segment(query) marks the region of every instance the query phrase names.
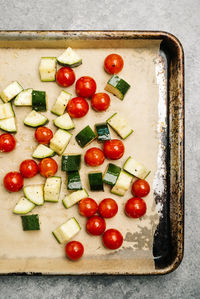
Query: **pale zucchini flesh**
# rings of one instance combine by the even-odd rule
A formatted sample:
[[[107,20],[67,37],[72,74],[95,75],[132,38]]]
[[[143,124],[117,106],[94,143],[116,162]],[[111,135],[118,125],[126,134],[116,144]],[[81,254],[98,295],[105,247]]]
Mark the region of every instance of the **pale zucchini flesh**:
[[[6,87],[0,94],[1,99],[5,102],[5,103],[10,101],[20,93],[23,89],[21,85],[16,81],[13,82]]]
[[[70,67],[75,67],[80,65],[81,63],[82,65],[82,60],[79,56],[72,48],[68,47],[58,58],[57,56],[57,60],[60,65]]]
[[[48,118],[40,113],[34,110],[32,110],[26,117],[24,120],[24,124],[31,127],[36,127],[41,126],[47,123],[48,122]]]
[[[66,113],[62,115],[57,117],[58,118],[54,119],[54,123],[56,127],[57,125],[57,127],[65,130],[69,130],[74,128],[75,127],[73,122],[71,118],[68,113]]]
[[[68,144],[69,143],[72,136],[72,134],[64,130],[60,129],[58,129],[54,135],[54,136],[50,141],[50,148],[54,151],[59,155],[61,155],[65,150]]]
[[[20,199],[13,210],[13,213],[16,214],[26,214],[33,210],[33,209],[35,206],[35,204],[30,201],[26,198],[25,197],[21,197]]]
[[[73,96],[69,93],[65,91],[61,91],[61,92],[53,106],[51,110],[51,112],[59,116],[64,114],[66,107],[69,101],[72,97]]]
[[[67,209],[79,202],[81,199],[89,197],[88,196],[88,194],[86,190],[84,189],[82,190],[80,190],[73,192],[65,197],[62,202],[63,202],[63,204]]]
[[[51,149],[45,145],[41,144],[39,144],[34,151],[32,155],[33,158],[41,159],[54,156],[55,154],[55,152]]]
[[[56,77],[56,57],[41,57],[39,68],[40,77],[41,81],[48,82],[55,81]]]
[[[59,177],[53,176],[55,177],[51,177],[47,178],[44,187],[44,200],[50,202],[58,202],[59,200],[61,184],[61,178]]]
[[[32,90],[34,89],[30,88],[28,89],[22,90],[16,97],[14,101],[14,105],[17,106],[32,106]]]
[[[132,175],[125,172],[126,171],[121,170],[121,171],[115,185],[114,186],[111,190],[111,193],[121,196],[123,196],[130,187],[133,177]]]
[[[0,120],[0,129],[2,129],[4,131],[12,133],[16,133],[17,131],[16,121],[15,117],[10,117],[12,118],[8,118],[6,119]]]
[[[9,118],[14,117],[15,114],[14,113],[11,103],[6,103],[4,104],[0,104],[0,120],[1,120]]]
[[[36,205],[43,205],[44,201],[44,186],[43,184],[39,184],[37,185],[33,185],[25,186],[23,189],[25,197],[30,201]]]
[[[149,175],[150,171],[141,163],[137,161],[131,157],[129,157],[126,161],[123,167],[124,170],[140,179],[144,179]]]
[[[56,229],[52,232],[54,236],[57,240],[59,243],[63,243],[68,241],[76,235],[81,229],[80,225],[79,224],[75,218],[74,216],[73,218],[71,218],[67,221],[61,225]]]
[[[126,139],[132,132],[133,134],[133,130],[127,120],[118,113],[114,113],[107,121],[107,122],[113,129],[121,138]]]

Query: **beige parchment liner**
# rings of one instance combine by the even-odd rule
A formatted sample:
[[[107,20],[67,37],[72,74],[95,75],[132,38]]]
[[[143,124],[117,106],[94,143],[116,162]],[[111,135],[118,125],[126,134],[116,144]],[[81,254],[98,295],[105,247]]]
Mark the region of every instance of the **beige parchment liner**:
[[[106,186],[104,192],[93,192],[89,191],[87,173],[96,170],[104,172],[109,161],[105,161],[103,165],[97,168],[86,167],[84,163],[84,154],[89,147],[97,146],[101,148],[102,144],[96,141],[82,150],[77,144],[74,137],[78,132],[88,124],[93,128],[95,123],[103,122],[115,112],[119,112],[126,117],[132,125],[134,133],[125,140],[125,155],[115,164],[122,166],[128,156],[132,156],[151,170],[148,180],[151,186],[157,169],[158,138],[157,134],[158,102],[158,88],[155,75],[155,60],[158,56],[160,41],[154,42],[152,46],[143,48],[93,49],[76,49],[83,59],[83,64],[74,69],[77,78],[84,75],[88,75],[96,79],[97,85],[97,92],[102,92],[106,83],[110,76],[103,71],[103,59],[112,52],[118,53],[124,58],[124,67],[120,75],[132,86],[122,102],[111,94],[111,105],[105,113],[96,113],[91,108],[85,118],[78,120],[74,120],[76,127],[73,131],[73,136],[65,153],[82,153],[82,164],[80,172],[83,185],[89,192],[90,197],[94,198],[97,202],[106,197],[112,197],[117,201],[119,208],[118,214],[112,219],[106,220],[107,228],[116,228],[120,230],[124,237],[123,247],[114,252],[106,249],[102,246],[101,237],[93,237],[88,235],[85,230],[86,218],[79,216],[77,204],[68,210],[64,208],[61,201],[67,193],[65,173],[60,171],[60,157],[55,157],[59,167],[57,174],[62,176],[62,188],[59,203],[46,203],[41,207],[36,207],[31,214],[39,213],[41,230],[34,232],[23,232],[20,217],[11,212],[23,192],[9,193],[5,190],[2,183],[4,175],[10,171],[18,170],[20,162],[25,159],[30,158],[33,151],[37,144],[34,139],[34,129],[23,126],[24,117],[30,112],[32,108],[14,107],[17,120],[18,131],[16,135],[17,143],[16,149],[8,154],[0,153],[0,208],[1,212],[0,223],[0,272],[31,272],[56,273],[85,273],[94,272],[101,273],[105,272],[120,273],[132,271],[140,273],[144,269],[151,271],[154,267],[152,249],[154,232],[158,223],[158,215],[155,204],[152,191],[145,199],[147,206],[147,214],[141,219],[130,219],[124,215],[124,203],[132,196],[129,190],[124,197],[115,196],[109,192],[110,187]],[[48,97],[48,105],[49,111],[62,88],[54,82],[46,83],[40,81],[38,73],[38,67],[41,56],[58,56],[64,49],[1,49],[0,51],[0,89],[6,87],[11,81],[16,80],[25,88],[31,87],[37,90],[46,90]],[[72,216],[76,217],[82,228],[81,232],[73,239],[83,242],[85,246],[85,256],[79,261],[75,263],[66,260],[64,252],[64,245],[59,245],[51,233],[54,229]],[[25,179],[25,185],[40,183],[46,181],[38,174],[34,179]],[[56,131],[52,121],[56,116],[48,112],[44,113],[51,120],[47,126]],[[75,95],[74,86],[65,89]],[[119,138],[111,128],[112,138]]]

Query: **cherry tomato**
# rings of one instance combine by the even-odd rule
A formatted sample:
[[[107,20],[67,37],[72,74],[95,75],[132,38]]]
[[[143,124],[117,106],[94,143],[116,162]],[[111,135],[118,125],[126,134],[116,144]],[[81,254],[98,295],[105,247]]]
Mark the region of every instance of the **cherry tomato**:
[[[139,179],[133,183],[132,187],[132,191],[133,195],[135,195],[137,197],[144,197],[149,194],[150,190],[150,186],[148,182],[146,180],[142,179]]]
[[[58,167],[57,163],[54,159],[50,158],[45,158],[41,160],[38,166],[39,167],[39,171],[41,175],[47,178],[47,177],[54,176],[57,171]]]
[[[104,246],[110,249],[117,249],[122,245],[123,241],[123,237],[121,233],[116,229],[109,229],[105,231],[102,238]]]
[[[99,111],[103,111],[107,110],[110,105],[110,98],[108,94],[104,93],[97,93],[93,95],[91,100],[91,104],[94,110]]]
[[[107,73],[108,72],[110,74],[115,74],[119,73],[122,69],[124,64],[123,60],[121,56],[117,54],[111,54],[107,56],[104,61],[104,67]]]
[[[73,118],[80,118],[84,116],[88,113],[89,107],[88,103],[84,98],[80,97],[75,97],[68,102],[67,109],[68,114]]]
[[[22,188],[24,184],[24,180],[22,175],[18,172],[10,172],[6,174],[4,178],[4,185],[7,190],[11,192],[16,192],[22,189]]]
[[[20,165],[20,172],[23,176],[23,177],[27,178],[31,178],[35,176],[38,172],[38,167],[37,163],[34,160],[30,159],[26,159],[28,160],[24,160]]]
[[[75,81],[75,75],[74,71],[71,68],[67,67],[63,67],[59,69],[56,74],[56,81],[60,86],[67,87],[71,86]]]
[[[106,227],[106,223],[104,219],[99,216],[93,216],[91,217],[87,220],[86,227],[88,233],[96,236],[99,235],[103,234],[104,230],[105,232]]]
[[[8,152],[12,151],[15,147],[16,145],[16,141],[14,137],[10,134],[6,133],[0,135],[0,151],[4,152]]]
[[[127,215],[128,216],[134,218],[139,218],[143,216],[146,212],[146,204],[144,200],[140,198],[134,197],[132,198],[130,198],[126,203],[125,207],[125,211]]]
[[[93,216],[98,210],[98,206],[95,200],[91,198],[86,198],[82,199],[79,203],[79,212],[82,216],[89,217]]]
[[[88,149],[85,154],[85,157],[84,158],[87,165],[92,166],[98,166],[102,164],[103,164],[103,163],[105,159],[105,158],[104,154],[102,150],[96,147],[95,147]]]
[[[76,88],[76,92],[79,96],[87,98],[89,98],[95,93],[96,89],[96,83],[94,79],[88,76],[83,76],[77,80],[75,88]]]
[[[44,144],[48,144],[52,138],[53,137],[53,133],[50,128],[44,127],[38,127],[35,131],[35,137],[38,143]]]
[[[108,159],[115,160],[120,159],[123,155],[125,150],[124,145],[121,140],[115,139],[111,139],[113,140],[109,140],[104,143],[104,148],[103,150],[105,155]]]
[[[67,244],[65,248],[65,251],[68,258],[75,261],[76,260],[80,259],[82,256],[84,252],[84,247],[81,242],[77,241],[72,241],[68,243]]]
[[[118,210],[118,206],[116,202],[116,201],[111,198],[106,198],[102,200],[99,205],[99,213],[101,217],[106,218],[110,218],[114,217],[117,214]]]

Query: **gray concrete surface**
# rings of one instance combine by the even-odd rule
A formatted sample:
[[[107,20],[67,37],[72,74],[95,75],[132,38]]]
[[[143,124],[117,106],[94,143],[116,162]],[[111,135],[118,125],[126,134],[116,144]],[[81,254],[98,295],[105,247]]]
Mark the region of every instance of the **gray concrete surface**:
[[[185,61],[186,75],[185,79],[186,87],[186,189],[185,255],[182,264],[175,272],[161,277],[39,277],[22,277],[18,276],[10,277],[0,277],[0,298],[124,298],[200,298],[200,281],[199,277],[200,265],[200,244],[199,240],[200,232],[200,190],[199,186],[200,180],[200,139],[197,135],[200,131],[200,99],[200,56],[200,0],[150,0],[121,0],[115,1],[101,0],[70,0],[49,0],[33,1],[20,0],[16,1],[0,0],[0,29],[66,29],[113,29],[162,30],[171,32],[179,38],[183,45],[185,52]]]

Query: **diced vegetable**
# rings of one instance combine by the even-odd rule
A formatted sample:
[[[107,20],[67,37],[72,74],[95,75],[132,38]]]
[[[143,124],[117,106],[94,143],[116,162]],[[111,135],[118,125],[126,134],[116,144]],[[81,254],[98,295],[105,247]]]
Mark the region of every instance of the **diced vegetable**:
[[[126,119],[123,117],[118,114],[120,113],[114,113],[107,121],[107,122],[118,134],[121,138],[126,139],[132,132],[133,134],[133,130]]]
[[[40,230],[40,227],[39,218],[38,214],[32,214],[34,215],[29,215],[21,216],[23,229],[24,231],[39,230]]]
[[[34,151],[32,155],[33,158],[41,159],[54,156],[55,154],[55,152],[50,148],[42,144],[39,144]]]
[[[121,170],[121,171],[119,175],[115,185],[114,186],[111,190],[111,193],[121,196],[123,196],[129,188],[132,181],[133,177],[132,175],[125,172],[126,171]]]
[[[18,214],[26,214],[33,210],[33,209],[35,206],[35,204],[30,201],[26,198],[25,197],[21,197],[17,204],[16,205],[13,211],[13,213]]]
[[[6,87],[0,94],[1,99],[5,102],[5,103],[10,101],[20,93],[23,89],[21,85],[16,81],[13,82]]]
[[[68,47],[57,59],[57,61],[60,65],[70,67],[76,67],[82,64],[82,60],[79,56],[72,48]]]
[[[7,132],[13,133],[17,132],[16,122],[15,117],[10,117],[12,118],[8,118],[6,119],[0,120],[0,129],[1,129]]]
[[[32,109],[36,111],[47,111],[46,93],[45,91],[32,90]]]
[[[15,116],[11,103],[6,103],[4,104],[0,104],[0,120],[1,120],[13,117]]]
[[[88,194],[86,190],[84,189],[82,190],[76,191],[68,195],[64,198],[62,202],[65,207],[65,208],[69,208],[79,202],[81,199],[89,197],[88,196]]]
[[[103,182],[102,173],[100,172],[92,172],[94,173],[90,173],[88,174],[90,189],[92,191],[99,191],[104,190],[103,186]]]
[[[54,118],[54,123],[57,127],[65,130],[69,130],[74,128],[75,127],[73,122],[71,118],[68,113],[66,113],[60,116],[55,119]]]
[[[68,103],[68,102],[72,97],[73,96],[69,93],[63,90],[62,90],[60,94],[56,100],[56,101],[53,106],[51,110],[51,112],[59,116],[63,114],[64,114],[64,112]]]
[[[72,171],[79,170],[80,168],[81,160],[81,156],[80,154],[76,155],[74,154],[70,154],[72,155],[63,155],[62,158],[61,167],[62,171]]]
[[[126,171],[131,174],[137,177],[137,178],[144,179],[150,174],[150,170],[149,170],[141,163],[137,161],[130,157],[126,160],[126,161],[123,167],[125,171]]]
[[[69,143],[72,136],[72,134],[64,130],[60,129],[58,129],[54,135],[54,136],[50,141],[50,148],[54,151],[59,155],[61,155],[65,150],[68,144]]]
[[[39,68],[41,82],[42,81],[46,82],[55,81],[56,71],[56,57],[41,57]]]
[[[124,97],[130,87],[130,85],[124,80],[116,75],[113,75],[109,80],[106,85],[105,90],[113,94],[119,98],[119,99],[123,100]]]
[[[82,185],[79,172],[77,171],[69,171],[71,172],[67,172],[67,189],[70,190],[82,190]]]
[[[28,114],[24,120],[24,124],[31,127],[37,127],[45,125],[48,121],[48,118],[45,116],[34,110],[32,111]]]
[[[46,180],[44,188],[44,200],[50,202],[58,202],[59,200],[61,185],[61,177],[57,177],[55,176],[53,177],[48,177]]]
[[[16,96],[16,97],[14,101],[14,105],[17,106],[32,106],[32,93],[33,89],[31,88],[23,90]]]
[[[114,186],[121,171],[121,168],[120,167],[115,165],[116,164],[109,163],[106,171],[103,178],[103,182],[109,185]]]
[[[97,132],[97,136],[99,137],[97,137],[99,141],[103,141],[103,142],[111,139],[111,138],[108,126],[106,123],[99,123],[101,124],[96,124],[95,127]]]
[[[54,236],[57,240],[59,243],[63,243],[68,241],[76,235],[81,229],[80,225],[79,224],[75,218],[74,216],[73,218],[71,218],[63,224],[58,227],[57,229],[52,232]]]
[[[93,141],[96,137],[95,133],[92,130],[89,125],[87,126],[78,133],[75,137],[75,138],[77,142],[82,148],[84,147]]]
[[[43,184],[39,184],[37,185],[33,185],[25,186],[23,189],[25,197],[30,201],[36,205],[43,205],[44,201],[44,186]]]

